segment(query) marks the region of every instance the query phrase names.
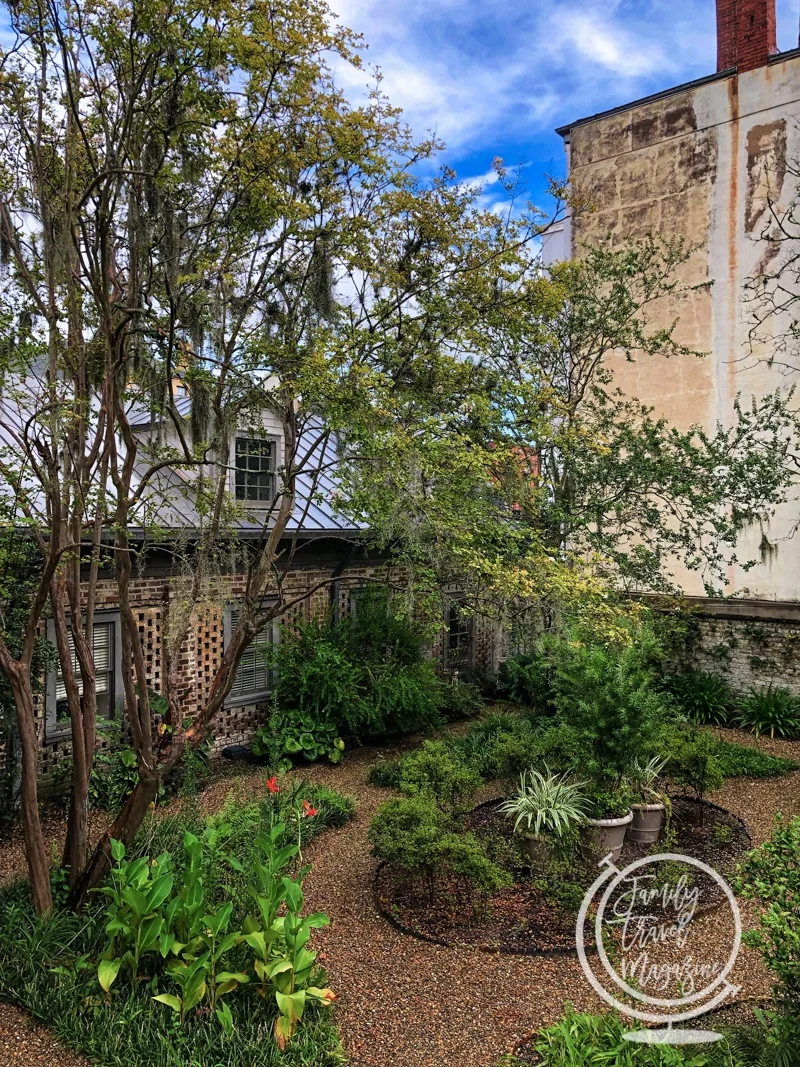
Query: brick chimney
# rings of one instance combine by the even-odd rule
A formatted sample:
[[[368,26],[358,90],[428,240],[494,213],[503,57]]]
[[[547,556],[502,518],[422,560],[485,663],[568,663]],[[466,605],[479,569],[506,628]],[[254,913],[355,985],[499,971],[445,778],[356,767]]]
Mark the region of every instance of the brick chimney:
[[[717,28],[717,71],[736,68],[740,73],[766,64],[770,55],[777,53],[776,18],[776,0],[716,0]]]

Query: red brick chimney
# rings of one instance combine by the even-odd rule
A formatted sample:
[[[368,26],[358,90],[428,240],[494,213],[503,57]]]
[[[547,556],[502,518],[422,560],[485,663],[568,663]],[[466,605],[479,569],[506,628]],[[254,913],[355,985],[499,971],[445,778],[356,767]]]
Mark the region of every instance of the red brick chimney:
[[[717,71],[737,68],[740,73],[766,64],[770,55],[777,53],[776,18],[776,0],[716,0],[717,26]]]

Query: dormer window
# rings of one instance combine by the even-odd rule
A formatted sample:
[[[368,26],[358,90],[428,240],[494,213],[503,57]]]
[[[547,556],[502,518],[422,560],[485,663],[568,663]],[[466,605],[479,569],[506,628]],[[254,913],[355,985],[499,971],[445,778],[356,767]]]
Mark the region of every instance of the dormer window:
[[[276,496],[277,444],[276,439],[264,439],[244,437],[237,437],[235,441],[235,496],[238,501],[270,504]]]

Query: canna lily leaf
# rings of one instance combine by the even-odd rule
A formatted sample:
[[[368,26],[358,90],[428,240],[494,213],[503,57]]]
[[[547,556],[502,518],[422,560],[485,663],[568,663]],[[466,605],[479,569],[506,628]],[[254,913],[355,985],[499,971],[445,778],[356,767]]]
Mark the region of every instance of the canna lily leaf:
[[[122,963],[122,958],[100,960],[98,967],[98,980],[103,990],[108,993],[110,989],[117,977]]]
[[[176,996],[172,994],[160,994],[153,997],[152,999],[168,1006],[173,1009],[176,1013],[180,1014],[182,1006],[181,1000]]]

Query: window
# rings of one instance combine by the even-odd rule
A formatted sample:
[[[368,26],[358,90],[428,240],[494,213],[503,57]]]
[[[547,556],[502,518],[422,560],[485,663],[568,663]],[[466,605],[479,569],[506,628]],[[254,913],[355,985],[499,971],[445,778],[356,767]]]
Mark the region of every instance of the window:
[[[446,619],[447,627],[445,637],[445,660],[448,666],[455,668],[468,666],[472,645],[472,619],[463,613],[457,601],[453,601],[449,606]]]
[[[273,439],[264,439],[237,437],[235,441],[235,499],[243,501],[271,503],[274,499],[276,494],[276,462],[277,442]]]
[[[97,710],[98,719],[109,719],[114,717],[117,682],[118,655],[116,649],[116,625],[114,621],[95,621],[93,631],[93,656],[96,674]],[[49,692],[47,724],[48,733],[58,731],[60,727],[69,728],[69,710],[64,680],[59,667],[53,678]],[[72,665],[79,691],[83,693],[79,662],[70,629],[68,636]],[[51,642],[55,644],[55,631],[49,634]]]
[[[268,650],[274,645],[276,637],[276,624],[271,620],[264,629],[252,639],[241,658],[234,683],[228,697],[230,701],[241,703],[246,698],[254,699],[268,695],[272,688],[272,670],[268,661]],[[230,636],[238,626],[239,608],[230,608],[227,616],[226,641],[230,640]]]

